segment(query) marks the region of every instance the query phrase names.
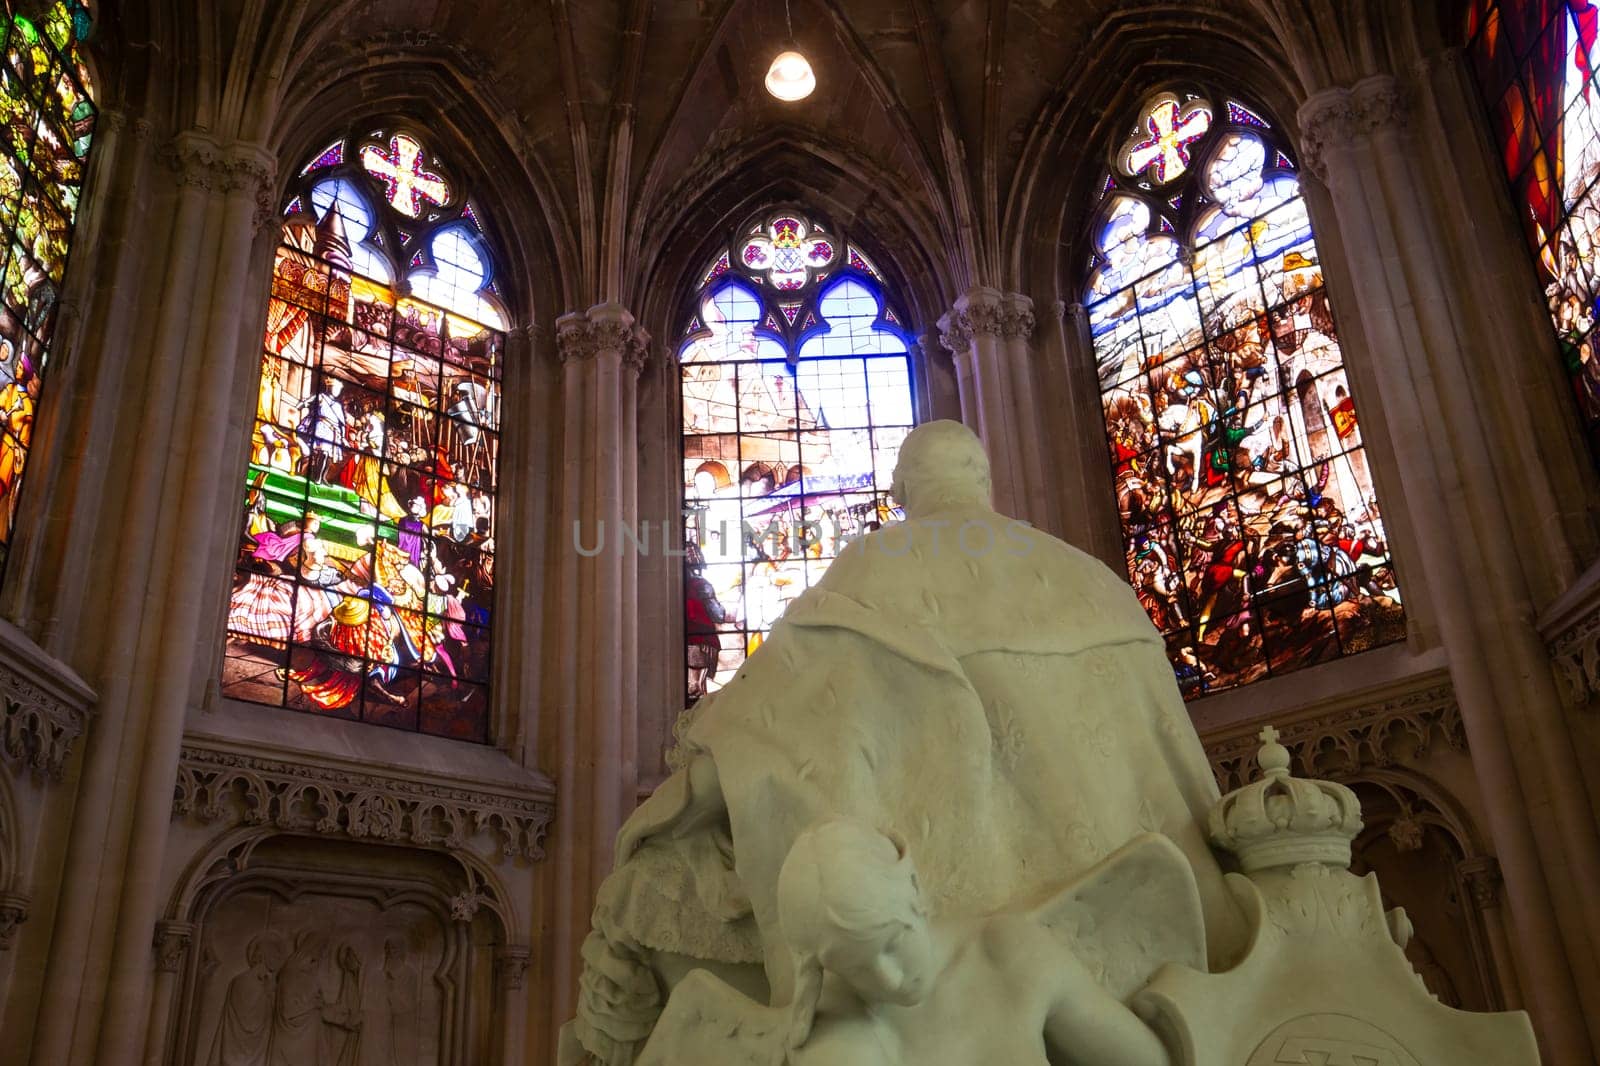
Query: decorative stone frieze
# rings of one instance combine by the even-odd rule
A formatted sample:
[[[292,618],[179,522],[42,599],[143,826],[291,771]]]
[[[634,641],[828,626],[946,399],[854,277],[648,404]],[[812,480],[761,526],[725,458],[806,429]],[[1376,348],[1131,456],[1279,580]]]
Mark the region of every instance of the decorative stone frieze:
[[[1466,752],[1466,738],[1453,690],[1448,680],[1437,679],[1425,686],[1369,704],[1339,709],[1287,723],[1279,731],[1278,741],[1290,751],[1297,771],[1308,778],[1344,779],[1366,768],[1390,766],[1425,757],[1434,744],[1441,742],[1451,751]],[[1254,734],[1246,732],[1209,740],[1205,748],[1223,793],[1242,787],[1251,780],[1251,762],[1260,743]]]
[[[91,690],[67,668],[45,654],[15,627],[0,621],[0,751],[7,761],[44,779],[59,781],[76,742],[85,730],[94,696]]]
[[[1565,703],[1572,707],[1596,706],[1596,697],[1600,695],[1600,604],[1596,604],[1546,639],[1553,668]]]
[[[84,708],[71,705],[20,675],[8,665],[0,664],[0,744],[7,759],[30,768],[53,781],[59,781],[73,745],[84,730],[86,715]]]
[[[1378,75],[1363,80],[1348,88],[1339,87],[1323,90],[1313,95],[1301,106],[1298,116],[1301,129],[1300,150],[1302,162],[1320,178],[1325,179],[1327,175],[1325,160],[1327,151],[1347,148],[1358,138],[1379,129],[1404,125],[1407,117],[1407,107],[1403,91],[1394,77]]]
[[[549,797],[461,787],[322,765],[184,745],[174,795],[174,815],[193,817],[201,821],[265,826],[288,832],[460,851],[479,835],[490,836],[501,859],[519,857],[537,861],[544,857],[544,840],[555,809]]]

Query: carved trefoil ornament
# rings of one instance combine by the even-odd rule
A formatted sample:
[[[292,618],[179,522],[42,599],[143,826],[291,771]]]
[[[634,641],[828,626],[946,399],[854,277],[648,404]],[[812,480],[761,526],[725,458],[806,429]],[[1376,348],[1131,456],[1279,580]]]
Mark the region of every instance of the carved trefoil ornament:
[[[1553,635],[1547,643],[1552,664],[1564,701],[1571,707],[1596,706],[1596,697],[1600,697],[1600,607],[1596,607]]]
[[[85,707],[67,702],[7,665],[0,665],[0,747],[7,759],[24,766],[52,780],[59,781],[74,744],[84,731],[87,714]]]
[[[458,851],[481,835],[492,838],[495,852],[502,859],[517,857],[535,861],[544,858],[544,840],[555,809],[548,797],[511,795],[186,745],[182,752],[174,796],[174,814],[207,822],[222,821],[275,828],[286,832],[348,838]]]
[[[1465,752],[1468,746],[1458,706],[1449,680],[1439,679],[1406,692],[1368,704],[1333,710],[1283,725],[1277,740],[1291,752],[1293,766],[1308,777],[1343,778],[1373,767],[1382,768],[1425,758],[1437,743],[1453,752]],[[1242,787],[1251,777],[1253,759],[1260,740],[1252,733],[1208,740],[1206,750],[1222,792]]]

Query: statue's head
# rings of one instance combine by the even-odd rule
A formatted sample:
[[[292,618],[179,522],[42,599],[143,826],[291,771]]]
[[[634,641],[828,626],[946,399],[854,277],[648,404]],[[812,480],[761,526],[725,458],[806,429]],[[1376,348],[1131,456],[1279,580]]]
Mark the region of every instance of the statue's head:
[[[817,988],[823,969],[839,976],[866,1001],[914,1005],[928,994],[934,975],[933,947],[914,867],[902,841],[855,820],[833,819],[812,826],[797,838],[781,869],[777,886],[777,904],[784,935],[797,960],[797,1003],[808,985]]]
[[[245,956],[247,964],[252,967],[260,966],[270,972],[275,972],[283,966],[287,954],[287,950],[281,939],[275,934],[268,932],[253,937],[246,946]]]
[[[964,505],[986,508],[991,506],[991,476],[988,458],[978,437],[962,423],[948,420],[940,420],[920,425],[907,436],[901,446],[890,492],[903,506],[908,517],[915,518],[946,507]]]

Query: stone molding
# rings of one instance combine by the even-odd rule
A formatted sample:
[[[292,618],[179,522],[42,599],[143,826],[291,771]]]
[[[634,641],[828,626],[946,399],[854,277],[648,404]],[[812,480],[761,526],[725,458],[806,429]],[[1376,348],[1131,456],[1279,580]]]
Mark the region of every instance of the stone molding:
[[[1361,80],[1350,87],[1336,87],[1322,90],[1310,96],[1299,109],[1298,118],[1301,131],[1300,150],[1302,162],[1322,180],[1327,178],[1327,152],[1347,149],[1358,139],[1380,129],[1402,127],[1407,119],[1407,104],[1403,90],[1392,76],[1376,75]]]
[[[1032,299],[1021,294],[1007,293],[988,287],[977,287],[958,298],[951,310],[939,318],[938,327],[941,345],[955,354],[966,351],[975,338],[983,336],[1030,339],[1036,325]]]
[[[184,744],[174,793],[173,816],[192,816],[200,821],[263,826],[287,832],[382,842],[464,852],[475,838],[489,836],[499,859],[543,860],[545,838],[554,814],[554,804],[548,795],[491,791],[275,757],[270,757]]]
[[[9,762],[31,769],[37,776],[59,782],[74,745],[85,730],[95,697],[93,691],[64,665],[47,655],[11,624],[0,621],[0,751]]]
[[[1419,687],[1370,702],[1312,713],[1280,725],[1278,741],[1289,749],[1297,775],[1313,779],[1347,779],[1368,768],[1393,766],[1425,757],[1434,744],[1441,741],[1451,751],[1466,752],[1466,737],[1453,689],[1448,679],[1433,674]],[[1222,793],[1240,788],[1254,778],[1254,756],[1260,742],[1249,726],[1206,740],[1205,748]]]
[[[651,337],[647,330],[637,326],[631,313],[617,303],[606,303],[593,306],[587,311],[570,312],[559,317],[555,322],[557,355],[562,363],[591,360],[603,353],[617,353],[625,366],[637,373],[642,370],[649,353]]]

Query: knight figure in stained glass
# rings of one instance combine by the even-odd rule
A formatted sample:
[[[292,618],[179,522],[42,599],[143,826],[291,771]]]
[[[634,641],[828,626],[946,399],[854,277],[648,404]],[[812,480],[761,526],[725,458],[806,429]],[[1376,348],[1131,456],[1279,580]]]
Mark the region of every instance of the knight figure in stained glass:
[[[846,542],[899,516],[887,493],[899,445],[914,423],[908,332],[885,294],[882,276],[869,258],[835,227],[798,210],[767,213],[716,250],[691,297],[680,351],[686,558],[684,576],[687,697],[690,702],[718,688],[758,646],[787,603],[819,577]]]
[[[1201,86],[1154,93],[1133,119],[1127,139],[1115,150],[1090,219],[1091,260],[1085,292],[1129,577],[1154,624],[1163,632],[1181,689],[1191,698],[1397,641],[1405,635],[1403,608],[1318,253],[1290,147],[1260,111]]]
[[[414,132],[394,131],[340,139],[323,150],[300,172],[286,208],[285,240],[277,252],[262,352],[257,411],[243,490],[243,523],[230,605],[223,693],[233,698],[471,740],[488,740],[488,689],[505,314],[498,296],[488,240],[462,190]]]

